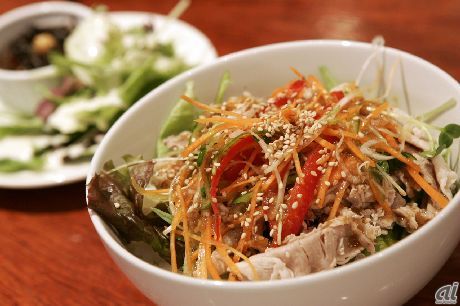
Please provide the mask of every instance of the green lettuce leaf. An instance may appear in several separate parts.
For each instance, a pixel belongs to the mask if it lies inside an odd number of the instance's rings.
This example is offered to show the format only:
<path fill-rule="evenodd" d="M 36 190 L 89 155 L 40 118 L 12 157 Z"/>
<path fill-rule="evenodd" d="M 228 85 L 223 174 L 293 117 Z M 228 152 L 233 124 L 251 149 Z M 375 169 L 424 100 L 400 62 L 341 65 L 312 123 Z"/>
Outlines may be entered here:
<path fill-rule="evenodd" d="M 0 159 L 0 172 L 6 173 L 10 173 L 27 170 L 36 171 L 42 170 L 45 162 L 43 158 L 38 156 L 27 161 L 23 161 L 6 158 L 4 159 Z"/>
<path fill-rule="evenodd" d="M 195 107 L 189 103 L 181 99 L 180 99 L 174 107 L 171 112 L 169 116 L 163 126 L 160 132 L 159 138 L 157 142 L 157 156 L 160 157 L 167 155 L 168 149 L 164 146 L 163 141 L 167 137 L 172 135 L 176 135 L 184 131 L 192 131 L 195 125 L 194 119 L 199 115 L 199 110 Z M 186 85 L 185 95 L 189 97 L 194 97 L 194 87 L 193 82 L 188 82 Z"/>
<path fill-rule="evenodd" d="M 221 104 L 223 100 L 224 95 L 227 89 L 231 82 L 230 74 L 227 70 L 223 75 L 220 82 L 217 94 L 215 99 L 215 103 L 217 104 Z"/>

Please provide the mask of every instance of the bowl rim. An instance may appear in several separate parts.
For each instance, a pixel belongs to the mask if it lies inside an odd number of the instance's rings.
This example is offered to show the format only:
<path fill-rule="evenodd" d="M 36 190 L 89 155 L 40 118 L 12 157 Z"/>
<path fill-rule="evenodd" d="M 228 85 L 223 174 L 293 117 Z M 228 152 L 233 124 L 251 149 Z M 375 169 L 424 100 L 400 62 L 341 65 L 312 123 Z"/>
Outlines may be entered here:
<path fill-rule="evenodd" d="M 355 270 L 362 269 L 368 269 L 381 261 L 383 257 L 392 255 L 406 249 L 411 248 L 416 241 L 441 223 L 460 203 L 460 192 L 450 201 L 448 206 L 438 213 L 434 219 L 404 239 L 404 243 L 398 243 L 373 255 L 352 263 L 331 269 L 293 278 L 272 281 L 236 282 L 219 281 L 206 279 L 199 279 L 179 274 L 160 268 L 141 259 L 132 254 L 112 237 L 108 230 L 110 226 L 92 209 L 88 208 L 89 215 L 96 231 L 107 249 L 121 257 L 131 265 L 165 280 L 188 286 L 199 287 L 233 289 L 248 291 L 270 288 L 283 288 L 293 286 L 302 286 L 319 281 L 325 281 L 346 273 L 351 273 Z M 179 83 L 183 82 L 190 78 L 225 62 L 235 61 L 262 52 L 269 52 L 287 48 L 320 46 L 327 47 L 336 47 L 341 46 L 362 49 L 371 51 L 373 44 L 358 41 L 318 39 L 319 40 L 304 40 L 276 43 L 243 50 L 223 56 L 210 64 L 194 68 L 164 83 L 149 93 L 141 99 L 119 118 L 106 134 L 92 159 L 86 182 L 86 202 L 88 198 L 88 185 L 94 174 L 99 168 L 95 167 L 105 161 L 101 157 L 103 149 L 110 140 L 121 128 L 125 120 L 140 109 L 157 95 L 157 92 L 165 91 Z M 385 51 L 398 56 L 402 59 L 413 61 L 432 70 L 454 88 L 457 87 L 457 91 L 460 96 L 460 85 L 452 76 L 433 64 L 417 56 L 395 48 L 385 47 Z"/>
<path fill-rule="evenodd" d="M 46 2 L 33 3 L 15 8 L 5 13 L 0 16 L 0 34 L 4 29 L 4 28 L 15 23 L 20 23 L 44 15 L 52 13 L 72 15 L 78 17 L 84 18 L 92 14 L 92 9 L 85 5 L 79 3 L 59 1 L 44 1 Z M 0 79 L 15 81 L 26 80 L 34 80 L 46 77 L 53 77 L 58 71 L 51 65 L 47 65 L 42 67 L 25 70 L 9 70 L 0 68 Z"/>

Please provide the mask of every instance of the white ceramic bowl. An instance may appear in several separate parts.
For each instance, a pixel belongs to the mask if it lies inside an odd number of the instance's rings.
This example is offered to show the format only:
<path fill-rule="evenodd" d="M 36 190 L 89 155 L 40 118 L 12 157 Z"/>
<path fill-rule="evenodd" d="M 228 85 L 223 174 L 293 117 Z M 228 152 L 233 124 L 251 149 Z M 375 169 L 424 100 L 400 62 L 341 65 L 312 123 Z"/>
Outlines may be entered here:
<path fill-rule="evenodd" d="M 52 1 L 26 5 L 10 11 L 0 16 L 0 50 L 25 31 L 32 25 L 38 23 L 44 23 L 63 24 L 67 23 L 69 18 L 75 18 L 80 19 L 90 15 L 92 11 L 89 7 L 76 3 Z M 54 67 L 50 65 L 34 69 L 17 71 L 13 70 L 0 69 L 0 102 L 14 109 L 28 113 L 32 113 L 48 88 L 55 87 L 58 83 L 59 78 Z"/>
<path fill-rule="evenodd" d="M 434 220 L 416 232 L 390 248 L 360 261 L 330 270 L 293 279 L 267 282 L 222 282 L 195 279 L 171 273 L 144 262 L 131 254 L 118 242 L 110 228 L 93 211 L 89 211 L 92 221 L 106 248 L 119 267 L 144 294 L 160 305 L 321 305 L 394 305 L 403 303 L 419 291 L 437 272 L 452 252 L 460 239 L 460 193 Z M 195 80 L 196 94 L 201 101 L 212 101 L 222 72 L 229 70 L 233 81 L 228 95 L 237 94 L 249 89 L 254 95 L 267 96 L 275 88 L 294 78 L 288 67 L 293 66 L 305 74 L 316 73 L 319 65 L 326 64 L 335 76 L 343 81 L 355 79 L 363 63 L 373 50 L 370 44 L 345 41 L 323 41 L 319 40 L 278 44 L 247 50 L 223 57 L 213 64 L 197 68 L 169 81 L 146 96 L 120 118 L 107 134 L 92 161 L 88 179 L 109 159 L 119 160 L 124 153 L 139 154 L 150 157 L 154 149 L 155 138 L 163 121 L 183 91 L 185 83 L 189 80 Z M 387 70 L 395 60 L 401 59 L 405 69 L 407 84 L 414 110 L 419 114 L 453 97 L 460 102 L 460 86 L 456 81 L 440 69 L 417 57 L 391 48 L 385 48 Z M 458 104 L 455 109 L 444 115 L 439 122 L 444 123 L 458 122 L 460 107 Z M 395 73 L 393 93 L 401 94 L 399 73 Z M 374 79 L 373 68 L 364 77 L 364 83 L 369 83 Z"/>

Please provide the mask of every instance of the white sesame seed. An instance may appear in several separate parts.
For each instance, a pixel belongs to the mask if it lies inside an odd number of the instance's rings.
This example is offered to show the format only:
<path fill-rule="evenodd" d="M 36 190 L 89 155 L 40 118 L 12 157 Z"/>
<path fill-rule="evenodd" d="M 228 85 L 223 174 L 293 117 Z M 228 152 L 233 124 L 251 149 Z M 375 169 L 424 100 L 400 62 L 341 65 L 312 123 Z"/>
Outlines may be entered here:
<path fill-rule="evenodd" d="M 262 209 L 266 211 L 267 210 L 269 209 L 269 206 L 263 206 Z"/>
<path fill-rule="evenodd" d="M 274 197 L 271 197 L 269 200 L 269 202 L 270 204 L 274 202 Z"/>
<path fill-rule="evenodd" d="M 297 198 L 301 199 L 303 196 L 303 194 L 299 194 L 301 193 L 297 194 Z"/>
<path fill-rule="evenodd" d="M 269 236 L 272 237 L 273 237 L 274 233 L 274 229 L 272 228 L 269 233 Z"/>
<path fill-rule="evenodd" d="M 217 198 L 213 197 L 212 200 L 213 203 L 217 203 Z"/>
<path fill-rule="evenodd" d="M 241 239 L 245 239 L 246 237 L 246 233 L 242 233 L 241 235 Z"/>
<path fill-rule="evenodd" d="M 295 209 L 298 207 L 298 202 L 296 201 L 292 204 L 292 208 Z"/>
<path fill-rule="evenodd" d="M 120 209 L 120 204 L 117 202 L 115 202 L 114 205 L 114 207 L 118 209 L 119 207 Z"/>
<path fill-rule="evenodd" d="M 265 213 L 264 217 L 264 221 L 268 221 L 268 217 Z"/>
<path fill-rule="evenodd" d="M 250 223 L 246 221 L 244 221 L 244 224 L 247 228 L 250 224 Z"/>
<path fill-rule="evenodd" d="M 328 186 L 332 185 L 331 184 L 329 181 L 325 181 L 325 185 Z"/>
<path fill-rule="evenodd" d="M 257 192 L 257 196 L 260 196 L 258 197 L 263 196 L 264 193 L 263 192 L 259 192 L 258 194 Z"/>
<path fill-rule="evenodd" d="M 345 171 L 341 171 L 341 175 L 343 179 L 344 177 L 345 179 L 346 175 Z"/>
<path fill-rule="evenodd" d="M 310 174 L 314 176 L 317 176 L 317 173 L 315 171 L 311 171 Z"/>
<path fill-rule="evenodd" d="M 287 205 L 283 203 L 282 205 L 281 203 L 281 207 L 284 209 L 287 209 L 289 207 Z"/>

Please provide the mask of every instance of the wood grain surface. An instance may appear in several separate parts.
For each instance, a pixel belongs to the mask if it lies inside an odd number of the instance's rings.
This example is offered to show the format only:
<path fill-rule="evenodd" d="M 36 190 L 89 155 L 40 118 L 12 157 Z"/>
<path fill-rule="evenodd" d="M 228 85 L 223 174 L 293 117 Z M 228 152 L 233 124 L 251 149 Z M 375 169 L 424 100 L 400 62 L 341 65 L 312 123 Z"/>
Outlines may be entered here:
<path fill-rule="evenodd" d="M 149 301 L 133 286 L 114 264 L 105 251 L 91 223 L 85 206 L 84 182 L 61 187 L 37 190 L 0 190 L 0 305 L 152 305 Z M 424 0 L 406 1 L 390 0 L 357 1 L 345 0 L 341 1 L 225 0 L 195 0 L 182 18 L 203 31 L 212 41 L 221 55 L 248 48 L 276 42 L 307 39 L 330 38 L 369 41 L 377 34 L 384 35 L 387 45 L 407 51 L 426 59 L 460 80 L 460 1 Z M 409 301 L 408 305 L 434 305 L 434 293 L 440 286 L 460 280 L 460 247 L 457 248 L 450 259 L 434 278 L 415 296 Z M 111 10 L 134 10 L 167 13 L 176 1 L 133 0 L 129 1 L 115 0 L 79 1 L 90 6 L 102 2 Z M 22 0 L 0 0 L 0 13 L 34 1 Z"/>

